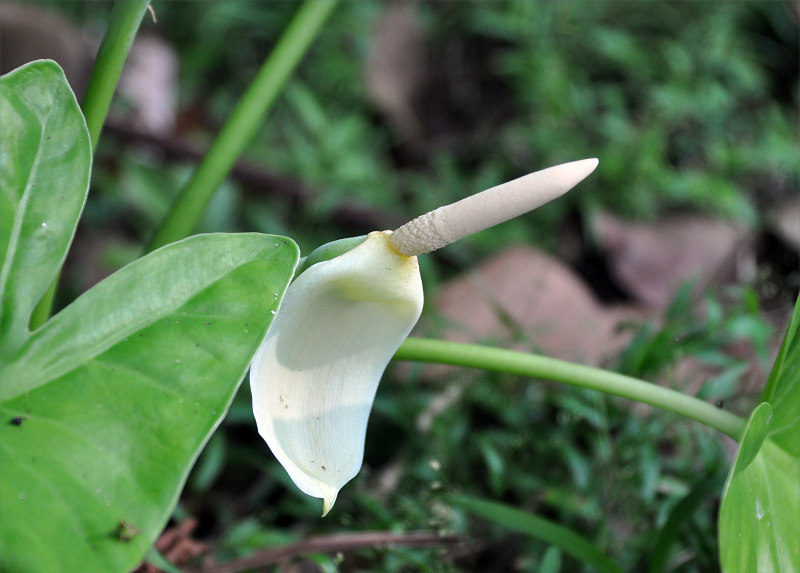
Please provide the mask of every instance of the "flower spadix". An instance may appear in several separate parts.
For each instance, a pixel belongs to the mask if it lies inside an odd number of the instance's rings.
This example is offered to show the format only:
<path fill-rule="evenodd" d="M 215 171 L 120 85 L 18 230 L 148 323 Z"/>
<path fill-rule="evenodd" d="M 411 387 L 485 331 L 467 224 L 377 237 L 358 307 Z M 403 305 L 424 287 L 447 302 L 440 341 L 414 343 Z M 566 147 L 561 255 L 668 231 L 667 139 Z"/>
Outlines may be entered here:
<path fill-rule="evenodd" d="M 466 236 L 525 213 L 565 193 L 592 172 L 598 164 L 595 158 L 555 166 L 517 179 L 420 216 L 395 231 L 373 232 L 348 252 L 308 267 L 288 288 L 273 322 L 252 363 L 250 376 L 254 412 L 258 430 L 296 485 L 306 494 L 323 499 L 323 516 L 331 509 L 342 486 L 356 475 L 362 464 L 367 422 L 378 384 L 391 357 L 416 324 L 424 302 L 417 255 L 435 250 Z"/>

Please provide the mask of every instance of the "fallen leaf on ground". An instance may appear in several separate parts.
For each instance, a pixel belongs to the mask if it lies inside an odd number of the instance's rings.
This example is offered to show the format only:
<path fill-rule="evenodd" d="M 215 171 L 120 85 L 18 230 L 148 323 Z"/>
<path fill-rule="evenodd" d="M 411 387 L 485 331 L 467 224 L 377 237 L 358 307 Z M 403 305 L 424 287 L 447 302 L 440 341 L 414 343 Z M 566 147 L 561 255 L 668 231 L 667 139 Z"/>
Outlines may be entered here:
<path fill-rule="evenodd" d="M 598 242 L 608 257 L 610 269 L 615 278 L 625 289 L 651 308 L 663 310 L 672 302 L 680 287 L 687 282 L 695 279 L 698 292 L 712 283 L 732 281 L 736 282 L 755 273 L 755 256 L 748 229 L 712 218 L 692 215 L 672 218 L 653 223 L 636 223 L 623 220 L 608 214 L 599 214 L 594 221 L 594 228 Z"/>
<path fill-rule="evenodd" d="M 398 135 L 399 139 L 411 144 L 421 141 L 422 131 L 414 110 L 414 103 L 424 82 L 425 59 L 424 54 L 424 40 L 415 10 L 415 6 L 409 2 L 388 3 L 376 24 L 372 39 L 371 51 L 364 71 L 368 92 L 376 106 L 385 115 L 390 126 Z"/>
<path fill-rule="evenodd" d="M 628 307 L 603 307 L 595 299 L 588 286 L 565 264 L 530 246 L 519 246 L 509 248 L 495 255 L 467 274 L 443 285 L 435 297 L 436 312 L 447 321 L 442 335 L 445 339 L 463 342 L 491 342 L 499 346 L 538 352 L 555 358 L 597 366 L 615 354 L 625 345 L 630 335 L 617 332 L 620 324 L 637 316 L 637 312 Z"/>

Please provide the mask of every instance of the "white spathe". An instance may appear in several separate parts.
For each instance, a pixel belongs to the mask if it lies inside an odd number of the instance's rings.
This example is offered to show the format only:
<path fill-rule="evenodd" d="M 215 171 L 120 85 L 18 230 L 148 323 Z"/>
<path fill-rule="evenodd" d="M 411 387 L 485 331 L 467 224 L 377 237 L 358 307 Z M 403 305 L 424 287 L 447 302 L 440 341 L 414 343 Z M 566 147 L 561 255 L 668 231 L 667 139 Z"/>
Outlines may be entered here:
<path fill-rule="evenodd" d="M 323 498 L 323 516 L 332 508 L 341 487 L 357 474 L 362 464 L 367 423 L 377 387 L 388 362 L 418 320 L 423 304 L 423 290 L 416 256 L 403 256 L 389 243 L 390 231 L 370 233 L 360 245 L 338 257 L 314 265 L 300 275 L 288 288 L 275 318 L 252 363 L 250 375 L 254 412 L 259 432 L 296 485 L 307 495 Z"/>

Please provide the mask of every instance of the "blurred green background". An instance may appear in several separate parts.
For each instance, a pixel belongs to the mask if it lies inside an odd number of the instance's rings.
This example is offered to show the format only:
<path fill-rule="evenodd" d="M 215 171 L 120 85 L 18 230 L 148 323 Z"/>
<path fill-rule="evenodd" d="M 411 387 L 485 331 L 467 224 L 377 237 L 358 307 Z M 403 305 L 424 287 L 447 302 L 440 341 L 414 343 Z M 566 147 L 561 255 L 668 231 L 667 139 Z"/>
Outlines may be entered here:
<path fill-rule="evenodd" d="M 656 380 L 683 358 L 693 357 L 716 368 L 703 397 L 723 399 L 740 414 L 753 405 L 758 387 L 746 386 L 745 369 L 765 379 L 774 342 L 798 289 L 797 246 L 770 229 L 767 215 L 798 196 L 798 4 L 793 1 L 682 2 L 624 1 L 371 2 L 352 0 L 339 5 L 235 171 L 219 191 L 198 231 L 254 231 L 291 235 L 306 253 L 326 241 L 394 226 L 435 207 L 543 167 L 585 157 L 600 157 L 600 168 L 576 190 L 550 206 L 463 241 L 422 262 L 427 299 L 426 320 L 437 325 L 436 293 L 440 286 L 511 244 L 535 245 L 565 261 L 602 302 L 636 304 L 636 297 L 616 280 L 594 223 L 601 212 L 653 226 L 665 218 L 699 214 L 743 229 L 756 257 L 750 277 L 699 295 L 686 286 L 667 309 L 648 309 L 631 327 L 630 344 L 607 363 L 619 371 Z M 717 571 L 715 515 L 720 488 L 704 493 L 703 486 L 725 474 L 731 445 L 700 425 L 592 393 L 509 376 L 456 372 L 429 378 L 420 367 L 391 367 L 381 384 L 369 428 L 364 470 L 343 491 L 331 516 L 319 520 L 319 503 L 297 492 L 255 431 L 246 384 L 191 475 L 175 518 L 198 520 L 193 534 L 220 561 L 325 532 L 433 530 L 470 536 L 472 544 L 423 549 L 377 548 L 313 558 L 306 566 L 328 571 L 579 571 L 581 565 L 544 544 L 465 514 L 442 495 L 463 493 L 499 501 L 553 520 L 586 536 L 628 571 L 647 571 L 657 542 L 671 515 L 680 523 L 664 571 Z M 140 254 L 174 197 L 295 12 L 296 2 L 212 1 L 155 1 L 156 22 L 146 17 L 139 38 L 154 38 L 159 50 L 140 57 L 157 68 L 121 88 L 98 149 L 90 197 L 60 291 L 62 304 Z M 2 12 L 4 69 L 23 48 L 14 31 L 33 42 L 37 25 L 53 45 L 61 32 L 76 49 L 55 51 L 78 85 L 108 18 L 109 2 L 36 2 Z M 37 16 L 31 9 L 60 13 L 58 24 Z M 166 119 L 159 123 L 146 117 L 163 107 Z M 761 265 L 772 268 L 770 292 Z M 681 499 L 701 499 L 688 511 Z"/>

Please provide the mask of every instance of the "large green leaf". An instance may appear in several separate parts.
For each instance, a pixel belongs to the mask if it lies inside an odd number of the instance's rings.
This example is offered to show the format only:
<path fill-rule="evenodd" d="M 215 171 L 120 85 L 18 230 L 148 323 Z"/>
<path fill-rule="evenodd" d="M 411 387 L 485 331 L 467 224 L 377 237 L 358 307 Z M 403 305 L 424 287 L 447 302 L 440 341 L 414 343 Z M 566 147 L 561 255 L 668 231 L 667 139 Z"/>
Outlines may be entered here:
<path fill-rule="evenodd" d="M 0 333 L 3 343 L 0 353 L 0 361 L 5 361 L 24 341 L 32 311 L 58 272 L 65 257 L 87 195 L 91 166 L 91 146 L 83 115 L 61 69 L 53 61 L 37 61 L 0 77 L 0 254 L 3 258 L 0 268 Z"/>
<path fill-rule="evenodd" d="M 740 448 L 726 484 L 719 516 L 720 554 L 723 571 L 728 573 L 758 571 L 800 572 L 800 303 L 799 299 L 776 362 L 758 406 L 751 415 L 740 443 Z"/>
<path fill-rule="evenodd" d="M 255 234 L 197 236 L 165 247 L 133 263 L 93 288 L 31 334 L 27 326 L 31 311 L 58 270 L 75 229 L 85 197 L 90 160 L 82 117 L 55 63 L 38 62 L 2 78 L 2 223 L 0 333 L 0 572 L 126 572 L 136 565 L 166 523 L 189 471 L 205 442 L 223 417 L 257 347 L 264 335 L 298 261 L 297 246 L 286 238 Z"/>
<path fill-rule="evenodd" d="M 125 571 L 134 567 L 166 522 L 195 457 L 225 413 L 289 281 L 298 254 L 294 243 L 265 235 L 205 235 L 165 247 L 127 267 L 86 293 L 35 333 L 14 362 L 3 366 L 2 379 L 25 391 L 0 403 L 0 465 L 2 469 L 0 537 L 4 571 Z M 132 538 L 119 528 L 123 521 L 131 526 Z M 98 333 L 91 327 L 99 316 Z M 25 384 L 14 383 L 22 375 Z"/>

